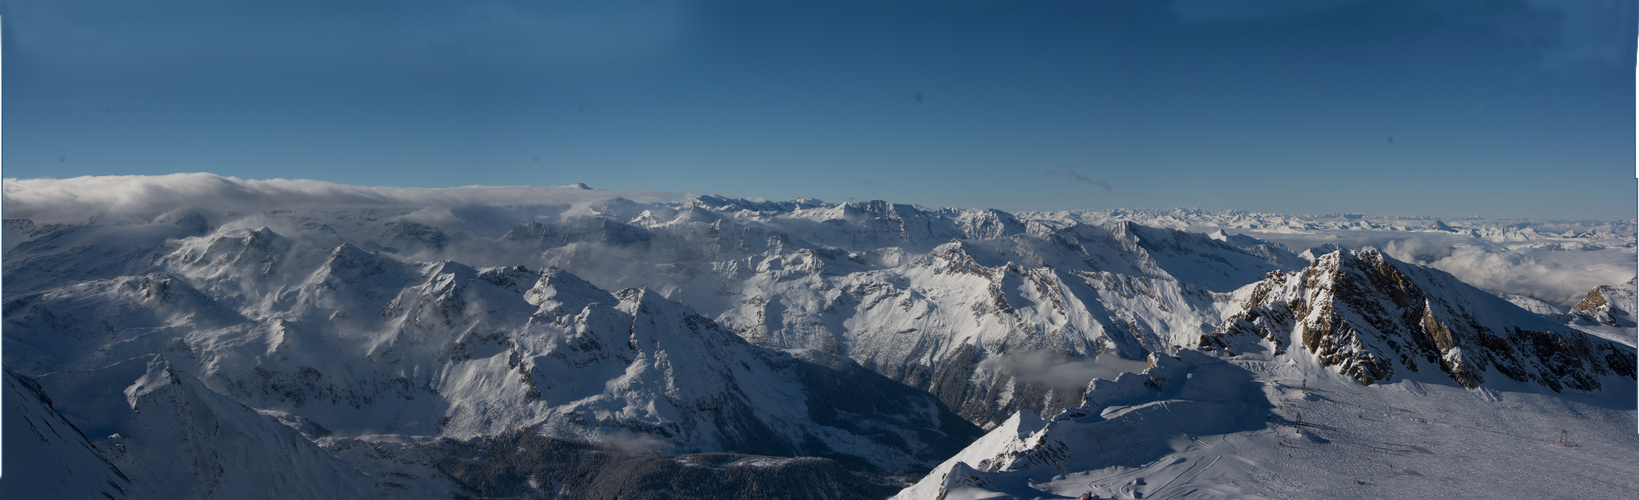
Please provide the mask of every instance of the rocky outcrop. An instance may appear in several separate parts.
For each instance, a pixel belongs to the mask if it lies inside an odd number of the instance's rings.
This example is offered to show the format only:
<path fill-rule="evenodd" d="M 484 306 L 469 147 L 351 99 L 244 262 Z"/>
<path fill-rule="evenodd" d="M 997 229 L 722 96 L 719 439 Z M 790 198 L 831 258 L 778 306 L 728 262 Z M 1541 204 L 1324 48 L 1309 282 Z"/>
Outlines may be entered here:
<path fill-rule="evenodd" d="M 1590 290 L 1583 300 L 1573 306 L 1570 313 L 1574 319 L 1613 326 L 1631 328 L 1636 326 L 1635 308 L 1636 294 L 1636 280 L 1631 280 L 1621 285 L 1602 285 Z"/>
<path fill-rule="evenodd" d="M 1635 355 L 1633 349 L 1568 328 L 1459 281 L 1444 272 L 1396 261 L 1375 251 L 1338 251 L 1321 257 L 1300 272 L 1276 272 L 1236 293 L 1241 305 L 1219 327 L 1201 337 L 1200 347 L 1232 354 L 1249 349 L 1269 348 L 1288 355 L 1293 346 L 1365 385 L 1393 379 L 1399 370 L 1414 372 L 1435 367 L 1464 387 L 1478 387 L 1494 375 L 1539 384 L 1555 391 L 1566 389 L 1589 391 L 1601 388 L 1600 378 L 1610 376 L 1635 377 Z"/>

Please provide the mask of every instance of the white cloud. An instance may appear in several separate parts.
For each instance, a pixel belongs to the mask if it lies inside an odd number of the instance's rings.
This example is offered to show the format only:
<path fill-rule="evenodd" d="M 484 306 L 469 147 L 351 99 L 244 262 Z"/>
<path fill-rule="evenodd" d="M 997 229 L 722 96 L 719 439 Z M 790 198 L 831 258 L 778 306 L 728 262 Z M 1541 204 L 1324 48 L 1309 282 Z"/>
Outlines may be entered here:
<path fill-rule="evenodd" d="M 600 445 L 628 452 L 647 452 L 668 450 L 672 448 L 672 444 L 648 434 L 637 433 L 626 429 L 619 429 L 618 431 L 604 436 L 598 441 Z"/>
<path fill-rule="evenodd" d="M 1094 359 L 1072 359 L 1063 353 L 1049 350 L 1037 350 L 1023 353 L 1013 353 L 988 359 L 981 363 L 981 368 L 1014 373 L 1018 380 L 1025 383 L 1038 383 L 1060 389 L 1082 389 L 1094 379 L 1114 379 L 1122 373 L 1143 371 L 1146 362 L 1128 360 L 1112 355 L 1101 355 Z"/>
<path fill-rule="evenodd" d="M 1570 308 L 1595 286 L 1624 283 L 1636 275 L 1634 248 L 1612 244 L 1604 248 L 1579 246 L 1581 241 L 1542 236 L 1534 240 L 1506 243 L 1493 242 L 1460 233 L 1393 231 L 1369 231 L 1327 230 L 1292 234 L 1248 232 L 1254 236 L 1279 242 L 1297 251 L 1324 243 L 1332 243 L 1350 249 L 1376 248 L 1395 259 L 1442 270 L 1471 285 L 1494 292 L 1520 293 L 1540 299 L 1562 308 Z M 1561 240 L 1565 248 L 1556 249 L 1545 246 Z"/>
<path fill-rule="evenodd" d="M 78 222 L 93 218 L 117 221 L 148 221 L 159 215 L 181 209 L 210 213 L 249 212 L 276 209 L 342 207 L 435 207 L 581 205 L 620 197 L 640 202 L 673 201 L 683 199 L 681 194 L 655 191 L 620 191 L 585 189 L 574 186 L 474 186 L 447 188 L 416 188 L 352 186 L 319 181 L 282 179 L 248 180 L 205 173 L 187 173 L 156 176 L 108 176 L 61 179 L 4 179 L 4 217 L 34 219 L 37 223 Z"/>
<path fill-rule="evenodd" d="M 1411 261 L 1445 271 L 1472 285 L 1488 290 L 1521 293 L 1567 308 L 1577 302 L 1591 289 L 1599 285 L 1622 283 L 1635 276 L 1634 255 L 1630 252 L 1592 251 L 1553 251 L 1534 249 L 1515 251 L 1471 245 L 1452 247 L 1444 256 L 1431 260 Z M 1409 259 L 1412 254 L 1398 255 L 1392 248 L 1384 248 L 1385 253 L 1403 260 Z"/>

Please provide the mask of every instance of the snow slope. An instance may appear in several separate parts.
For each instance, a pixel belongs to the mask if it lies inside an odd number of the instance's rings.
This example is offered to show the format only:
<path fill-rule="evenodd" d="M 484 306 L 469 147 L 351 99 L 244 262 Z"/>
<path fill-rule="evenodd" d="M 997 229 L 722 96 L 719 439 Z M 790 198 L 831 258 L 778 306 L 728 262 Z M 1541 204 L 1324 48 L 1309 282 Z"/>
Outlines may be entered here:
<path fill-rule="evenodd" d="M 87 371 L 64 371 L 42 376 L 41 384 L 49 394 L 57 394 L 58 407 L 93 437 L 92 444 L 131 479 L 127 490 L 132 498 L 329 498 L 373 496 L 365 476 L 273 418 L 260 413 L 211 390 L 191 375 L 175 370 L 164 357 L 154 356 L 147 359 L 134 359 Z M 8 465 L 16 458 L 8 454 Z"/>
<path fill-rule="evenodd" d="M 129 478 L 93 447 L 80 430 L 56 411 L 51 400 L 36 382 L 6 369 L 4 373 L 5 386 L 4 399 L 4 455 L 8 458 L 0 482 L 0 496 L 10 498 L 126 498 L 132 486 Z"/>
<path fill-rule="evenodd" d="M 904 499 L 1025 498 L 1076 498 L 1089 492 L 1096 498 L 1305 498 L 1328 497 L 1383 498 L 1627 498 L 1639 493 L 1639 481 L 1626 469 L 1639 458 L 1639 444 L 1633 439 L 1634 389 L 1633 380 L 1611 379 L 1605 391 L 1554 393 L 1534 384 L 1506 382 L 1470 389 L 1445 381 L 1404 379 L 1366 386 L 1294 354 L 1250 353 L 1223 360 L 1186 349 L 1177 360 L 1162 355 L 1148 371 L 1095 382 L 1088 390 L 1086 405 L 1045 420 L 1023 415 L 996 429 L 895 497 Z"/>

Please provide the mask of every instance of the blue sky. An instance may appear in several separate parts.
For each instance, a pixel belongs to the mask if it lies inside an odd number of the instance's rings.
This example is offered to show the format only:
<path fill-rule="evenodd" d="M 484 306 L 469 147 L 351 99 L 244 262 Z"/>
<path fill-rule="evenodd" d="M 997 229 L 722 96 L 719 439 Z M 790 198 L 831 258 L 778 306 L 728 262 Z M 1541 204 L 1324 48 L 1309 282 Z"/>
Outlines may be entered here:
<path fill-rule="evenodd" d="M 246 178 L 308 178 L 349 184 L 421 187 L 584 183 L 600 188 L 721 194 L 772 199 L 868 200 L 1013 210 L 1194 207 L 1303 213 L 1633 219 L 1635 8 L 1633 2 L 1288 0 L 1253 2 L 724 1 L 692 2 L 266 2 L 14 0 L 3 3 L 4 177 L 20 178 L 203 171 Z"/>

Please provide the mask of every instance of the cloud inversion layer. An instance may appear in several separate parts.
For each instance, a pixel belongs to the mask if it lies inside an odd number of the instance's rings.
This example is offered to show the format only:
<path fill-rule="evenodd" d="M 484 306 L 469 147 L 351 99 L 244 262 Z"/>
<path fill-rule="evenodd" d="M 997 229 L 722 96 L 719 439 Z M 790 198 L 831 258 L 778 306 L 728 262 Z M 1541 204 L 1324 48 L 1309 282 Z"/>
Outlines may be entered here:
<path fill-rule="evenodd" d="M 60 179 L 4 179 L 4 209 L 6 218 L 28 218 L 42 223 L 83 221 L 92 218 L 144 221 L 179 208 L 222 213 L 278 209 L 326 207 L 473 206 L 578 205 L 620 197 L 640 202 L 674 201 L 683 195 L 656 191 L 618 191 L 587 189 L 580 186 L 473 186 L 446 188 L 413 188 L 352 186 L 319 181 L 282 179 L 249 180 L 204 173 L 185 173 L 156 176 L 109 176 Z"/>

